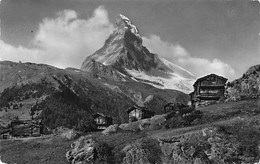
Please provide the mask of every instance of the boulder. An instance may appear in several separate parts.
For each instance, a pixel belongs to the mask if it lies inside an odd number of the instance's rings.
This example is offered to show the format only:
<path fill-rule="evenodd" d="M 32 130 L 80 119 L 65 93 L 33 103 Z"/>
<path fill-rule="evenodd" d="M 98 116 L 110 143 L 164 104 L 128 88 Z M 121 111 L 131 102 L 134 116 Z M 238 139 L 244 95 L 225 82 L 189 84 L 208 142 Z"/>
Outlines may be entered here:
<path fill-rule="evenodd" d="M 133 131 L 133 132 L 137 132 L 141 131 L 139 125 L 140 125 L 140 121 L 136 121 L 134 122 L 122 124 L 118 127 L 122 129 L 122 130 Z"/>
<path fill-rule="evenodd" d="M 69 139 L 67 140 L 72 140 L 77 139 L 80 135 L 80 133 L 72 129 L 66 131 L 62 133 L 61 132 L 61 137 L 64 138 Z"/>
<path fill-rule="evenodd" d="M 66 153 L 66 160 L 72 164 L 91 164 L 95 163 L 99 164 L 100 163 L 104 164 L 107 163 L 112 163 L 113 161 L 112 150 L 107 143 L 101 141 L 97 141 L 95 138 L 94 140 L 92 135 L 88 135 L 80 138 L 71 145 L 71 149 Z"/>
<path fill-rule="evenodd" d="M 137 163 L 150 164 L 149 160 L 148 159 L 148 155 L 146 150 L 139 144 L 131 144 L 133 145 L 128 145 L 125 147 L 124 147 L 123 151 L 125 154 L 125 158 L 124 156 L 123 161 L 122 163 L 125 164 L 133 164 Z"/>
<path fill-rule="evenodd" d="M 103 135 L 108 135 L 114 133 L 115 133 L 121 130 L 121 129 L 118 124 L 113 124 L 115 125 L 111 125 L 108 127 L 103 131 L 102 132 Z"/>
<path fill-rule="evenodd" d="M 71 145 L 71 149 L 66 153 L 66 159 L 72 164 L 89 164 L 93 163 L 94 159 L 94 145 L 96 141 L 91 138 L 91 136 L 85 136 L 80 138 Z"/>

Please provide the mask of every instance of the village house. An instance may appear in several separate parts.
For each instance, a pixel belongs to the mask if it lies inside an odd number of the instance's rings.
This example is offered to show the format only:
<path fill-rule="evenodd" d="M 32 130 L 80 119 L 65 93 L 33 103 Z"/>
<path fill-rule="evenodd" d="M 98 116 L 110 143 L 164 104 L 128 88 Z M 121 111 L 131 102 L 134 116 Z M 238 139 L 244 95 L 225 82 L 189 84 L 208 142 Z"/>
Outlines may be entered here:
<path fill-rule="evenodd" d="M 11 122 L 11 135 L 14 137 L 24 137 L 35 136 L 33 137 L 40 136 L 42 133 L 42 127 L 41 123 L 30 120 L 16 120 Z"/>
<path fill-rule="evenodd" d="M 225 84 L 226 86 L 227 79 L 221 76 L 219 76 L 215 74 L 211 74 L 198 79 L 197 80 L 193 85 L 194 89 L 194 90 L 191 94 L 190 92 L 191 102 L 192 106 L 196 106 L 207 103 L 219 101 L 220 99 L 224 98 L 225 88 Z"/>
<path fill-rule="evenodd" d="M 103 115 L 105 114 L 99 113 L 94 114 L 92 115 L 95 123 L 97 125 L 97 129 L 99 130 L 103 130 L 107 128 L 108 126 L 112 125 L 113 119 L 110 117 Z"/>
<path fill-rule="evenodd" d="M 129 122 L 137 121 L 138 120 L 152 117 L 152 115 L 153 117 L 155 112 L 152 111 L 147 109 L 146 107 L 134 106 L 133 106 L 129 108 L 128 107 L 127 112 L 129 120 Z"/>
<path fill-rule="evenodd" d="M 164 106 L 164 112 L 165 114 L 171 112 L 175 111 L 175 112 L 184 108 L 188 107 L 188 106 L 180 102 L 171 102 L 167 104 Z"/>

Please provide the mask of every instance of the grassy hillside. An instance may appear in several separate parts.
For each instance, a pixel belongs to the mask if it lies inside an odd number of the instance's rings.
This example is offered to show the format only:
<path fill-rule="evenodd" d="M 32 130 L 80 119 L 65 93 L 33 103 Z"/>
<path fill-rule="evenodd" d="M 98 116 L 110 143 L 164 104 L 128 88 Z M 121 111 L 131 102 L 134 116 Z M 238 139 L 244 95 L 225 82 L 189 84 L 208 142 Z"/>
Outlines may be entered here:
<path fill-rule="evenodd" d="M 253 163 L 258 162 L 260 158 L 259 154 L 260 136 L 260 100 L 255 99 L 211 105 L 199 108 L 204 114 L 202 118 L 194 125 L 187 127 L 168 129 L 153 130 L 142 132 L 121 131 L 107 136 L 99 134 L 101 132 L 84 134 L 100 142 L 105 143 L 110 147 L 112 154 L 110 154 L 112 163 L 120 163 L 127 156 L 122 150 L 128 145 L 139 145 L 146 152 L 148 152 L 147 157 L 150 162 L 155 161 L 158 163 L 174 163 L 178 164 L 199 162 L 204 163 Z M 48 137 L 28 140 L 24 139 L 20 141 L 1 141 L 0 153 L 4 162 L 13 163 L 18 161 L 29 164 L 38 163 L 60 163 L 62 164 L 67 163 L 65 159 L 65 154 L 74 140 L 70 141 L 63 139 L 59 136 L 46 136 Z M 135 159 L 143 158 L 137 153 Z"/>

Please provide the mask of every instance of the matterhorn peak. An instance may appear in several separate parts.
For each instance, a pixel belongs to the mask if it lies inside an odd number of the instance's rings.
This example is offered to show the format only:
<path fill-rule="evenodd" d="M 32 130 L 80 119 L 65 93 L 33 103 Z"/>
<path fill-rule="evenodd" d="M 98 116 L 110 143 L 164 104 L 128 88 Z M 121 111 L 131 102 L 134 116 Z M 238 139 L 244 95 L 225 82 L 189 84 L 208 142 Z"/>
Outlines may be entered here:
<path fill-rule="evenodd" d="M 129 18 L 121 14 L 120 13 L 117 17 L 116 21 L 116 25 L 120 28 L 122 28 L 122 27 L 127 29 L 131 29 L 129 30 L 139 38 L 141 38 L 141 37 L 137 28 L 130 20 Z"/>
<path fill-rule="evenodd" d="M 122 18 L 122 19 L 130 21 L 129 18 L 128 18 L 125 16 L 121 14 L 118 15 Z"/>
<path fill-rule="evenodd" d="M 142 39 L 136 26 L 132 22 L 129 18 L 121 14 L 119 14 L 116 18 L 114 31 L 112 32 L 106 40 L 104 46 L 102 47 L 93 54 L 88 56 L 82 64 L 81 69 L 88 72 L 104 76 L 111 77 L 118 80 L 125 80 L 127 79 L 149 84 L 159 88 L 170 89 L 174 89 L 181 90 L 188 93 L 192 90 L 193 76 L 189 72 L 182 68 L 162 58 L 158 55 L 151 53 L 147 48 L 143 46 Z"/>

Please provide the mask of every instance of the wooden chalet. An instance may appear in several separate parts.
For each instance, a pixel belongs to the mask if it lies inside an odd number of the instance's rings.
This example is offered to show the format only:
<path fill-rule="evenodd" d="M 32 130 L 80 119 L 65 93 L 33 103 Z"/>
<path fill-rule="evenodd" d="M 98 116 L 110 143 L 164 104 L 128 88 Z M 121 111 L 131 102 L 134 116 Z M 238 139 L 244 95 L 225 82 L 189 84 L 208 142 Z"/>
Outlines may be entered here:
<path fill-rule="evenodd" d="M 29 120 L 16 120 L 11 122 L 11 135 L 14 137 L 24 137 L 35 136 L 33 137 L 40 136 L 42 133 L 42 127 L 41 123 L 35 121 Z"/>
<path fill-rule="evenodd" d="M 133 106 L 129 108 L 128 107 L 127 112 L 129 120 L 129 122 L 137 121 L 138 120 L 152 117 L 153 115 L 154 117 L 155 112 L 152 111 L 147 109 L 146 107 L 134 106 Z"/>
<path fill-rule="evenodd" d="M 103 115 L 105 114 L 99 113 L 94 114 L 92 115 L 95 123 L 97 125 L 97 129 L 99 130 L 103 130 L 107 128 L 108 126 L 112 125 L 113 119 L 110 117 Z"/>
<path fill-rule="evenodd" d="M 188 107 L 188 106 L 182 103 L 178 102 L 171 102 L 167 104 L 164 106 L 164 112 L 165 114 L 171 112 L 175 111 L 175 112 L 184 108 Z"/>
<path fill-rule="evenodd" d="M 225 86 L 227 81 L 227 79 L 221 76 L 219 76 L 215 74 L 211 74 L 198 79 L 197 80 L 197 81 L 193 84 L 194 90 L 191 94 L 190 92 L 191 102 L 192 106 L 196 106 L 200 104 L 201 102 L 206 101 L 217 101 L 224 97 L 225 90 Z"/>

